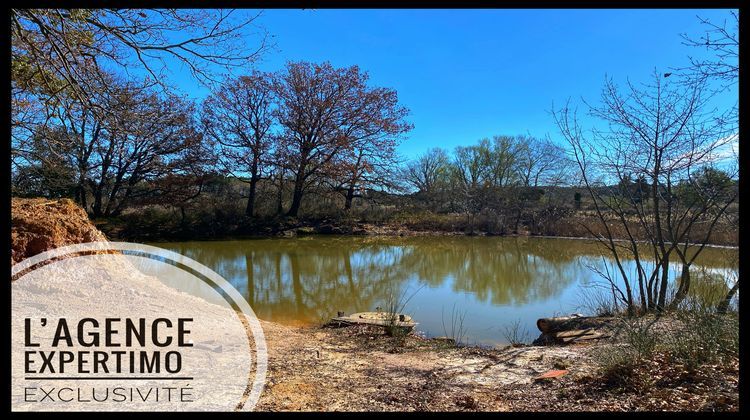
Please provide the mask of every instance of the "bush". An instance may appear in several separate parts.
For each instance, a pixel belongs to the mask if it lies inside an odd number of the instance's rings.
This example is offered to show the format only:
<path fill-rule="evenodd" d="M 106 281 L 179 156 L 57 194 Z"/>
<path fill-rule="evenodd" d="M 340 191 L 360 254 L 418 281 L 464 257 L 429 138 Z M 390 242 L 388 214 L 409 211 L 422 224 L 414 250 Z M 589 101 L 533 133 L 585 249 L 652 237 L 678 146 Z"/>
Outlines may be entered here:
<path fill-rule="evenodd" d="M 653 327 L 659 318 L 638 317 L 640 318 L 623 318 L 614 335 L 621 340 L 621 344 L 603 347 L 594 355 L 600 366 L 602 379 L 610 386 L 623 387 L 635 387 L 644 385 L 648 378 L 638 372 L 638 368 L 646 361 L 652 358 L 657 348 L 659 336 Z"/>
<path fill-rule="evenodd" d="M 594 355 L 600 367 L 601 378 L 609 385 L 620 387 L 643 387 L 648 385 L 652 376 L 649 371 L 649 367 L 657 358 L 657 354 L 669 356 L 673 363 L 677 363 L 692 371 L 711 363 L 729 364 L 739 356 L 739 321 L 737 313 L 719 314 L 714 311 L 706 309 L 693 308 L 676 311 L 665 317 L 644 317 L 623 319 L 616 333 L 619 343 L 601 347 Z"/>
<path fill-rule="evenodd" d="M 666 335 L 663 343 L 665 351 L 682 363 L 689 369 L 694 370 L 705 364 L 712 363 L 725 363 L 739 356 L 739 322 L 737 314 L 719 314 L 702 310 L 679 310 L 675 315 L 681 324 L 681 327 Z"/>
<path fill-rule="evenodd" d="M 441 319 L 443 327 L 444 336 L 454 343 L 457 346 L 462 345 L 466 335 L 466 328 L 464 324 L 466 313 L 466 311 L 457 310 L 454 302 L 451 313 L 451 316 L 448 324 L 446 326 L 446 321 L 443 313 L 441 309 Z"/>
<path fill-rule="evenodd" d="M 521 327 L 521 323 L 520 319 L 519 319 L 504 328 L 503 335 L 504 337 L 511 347 L 520 347 L 525 345 L 528 337 L 529 333 L 527 329 Z"/>

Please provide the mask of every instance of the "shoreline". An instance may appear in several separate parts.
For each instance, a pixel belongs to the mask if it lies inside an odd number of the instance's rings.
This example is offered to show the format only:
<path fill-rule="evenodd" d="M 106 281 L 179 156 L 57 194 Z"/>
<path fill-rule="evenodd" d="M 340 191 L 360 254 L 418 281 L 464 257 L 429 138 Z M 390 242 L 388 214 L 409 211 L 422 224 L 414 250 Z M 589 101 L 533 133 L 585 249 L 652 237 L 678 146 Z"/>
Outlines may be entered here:
<path fill-rule="evenodd" d="M 283 228 L 283 224 L 275 225 L 275 230 L 268 232 L 255 232 L 244 234 L 212 235 L 197 235 L 187 238 L 159 235 L 151 238 L 141 235 L 135 235 L 120 237 L 116 231 L 109 229 L 108 221 L 97 220 L 92 222 L 97 229 L 104 232 L 106 236 L 116 240 L 139 241 L 146 243 L 197 242 L 232 241 L 270 239 L 291 239 L 305 237 L 381 237 L 385 238 L 406 237 L 482 237 L 517 238 L 563 239 L 587 241 L 598 243 L 598 238 L 587 236 L 541 235 L 526 233 L 516 233 L 500 234 L 481 231 L 467 232 L 459 230 L 454 231 L 436 230 L 414 230 L 398 225 L 384 224 L 359 223 L 354 225 L 326 223 L 322 224 L 304 223 Z M 704 247 L 718 249 L 739 250 L 739 245 L 708 243 Z M 629 242 L 628 238 L 615 238 L 614 242 Z M 647 240 L 636 240 L 640 244 L 648 244 Z"/>
<path fill-rule="evenodd" d="M 153 243 L 196 242 L 235 241 L 272 239 L 294 239 L 302 237 L 374 237 L 378 238 L 409 237 L 479 237 L 512 238 L 551 239 L 576 240 L 587 241 L 596 243 L 598 239 L 591 237 L 549 235 L 497 234 L 474 234 L 459 232 L 425 231 L 413 231 L 409 234 L 402 235 L 396 234 L 383 233 L 349 234 L 344 233 L 334 234 L 317 233 L 303 234 L 298 234 L 295 236 L 271 235 L 232 235 L 217 237 L 196 238 L 184 239 L 167 239 L 149 240 L 144 242 Z M 739 246 L 735 245 L 705 244 L 705 248 L 739 250 Z M 614 239 L 615 242 L 630 242 L 626 239 Z M 639 240 L 636 243 L 648 243 L 647 241 Z"/>
<path fill-rule="evenodd" d="M 416 336 L 390 337 L 375 329 L 359 326 L 338 328 L 292 327 L 261 321 L 269 344 L 269 366 L 266 385 L 256 410 L 267 411 L 553 411 L 569 412 L 592 411 L 682 411 L 686 410 L 737 411 L 738 393 L 734 380 L 720 369 L 708 368 L 690 383 L 703 389 L 697 396 L 688 386 L 666 385 L 657 389 L 667 403 L 656 402 L 651 393 L 614 386 L 602 377 L 598 354 L 613 346 L 611 339 L 565 345 L 524 345 L 490 349 L 472 346 L 457 346 L 449 341 Z"/>

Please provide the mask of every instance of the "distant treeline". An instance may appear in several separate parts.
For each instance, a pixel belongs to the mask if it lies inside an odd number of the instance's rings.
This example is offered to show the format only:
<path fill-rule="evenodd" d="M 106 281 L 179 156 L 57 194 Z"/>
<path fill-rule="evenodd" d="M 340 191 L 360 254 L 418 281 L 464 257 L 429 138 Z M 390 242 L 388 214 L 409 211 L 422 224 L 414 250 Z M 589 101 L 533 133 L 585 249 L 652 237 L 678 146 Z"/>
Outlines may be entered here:
<path fill-rule="evenodd" d="M 736 80 L 734 69 L 700 64 L 678 74 L 655 74 L 652 83 L 641 88 L 629 84 L 624 90 L 606 79 L 600 103 L 587 110 L 605 129 L 583 129 L 569 104 L 552 112 L 562 143 L 526 135 L 497 135 L 482 139 L 470 139 L 452 151 L 433 147 L 411 161 L 401 158 L 396 151 L 413 127 L 395 89 L 372 85 L 366 72 L 356 66 L 336 67 L 328 63 L 290 62 L 276 72 L 252 71 L 252 64 L 267 48 L 266 38 L 255 43 L 238 34 L 258 16 L 221 10 L 15 9 L 11 13 L 12 27 L 11 98 L 12 186 L 14 196 L 73 197 L 94 219 L 107 220 L 137 236 L 157 231 L 186 237 L 274 231 L 302 220 L 332 219 L 348 222 L 398 223 L 418 230 L 479 231 L 493 234 L 522 233 L 648 240 L 666 255 L 673 251 L 666 243 L 700 244 L 716 240 L 715 232 L 731 230 L 737 215 L 737 172 L 735 166 L 718 163 L 737 140 L 736 107 L 722 112 L 710 109 L 708 101 L 718 92 L 709 82 L 723 68 L 722 81 Z M 201 102 L 178 96 L 163 78 L 167 56 L 185 66 L 195 78 L 212 88 Z M 218 77 L 209 70 L 218 67 L 231 67 L 242 76 Z"/>
<path fill-rule="evenodd" d="M 19 89 L 16 93 L 12 182 L 15 196 L 72 197 L 95 218 L 116 217 L 144 206 L 161 205 L 180 210 L 181 220 L 194 209 L 221 208 L 236 216 L 236 206 L 242 201 L 244 217 L 312 216 L 349 214 L 353 205 L 383 208 L 408 206 L 437 213 L 462 213 L 470 219 L 485 211 L 513 213 L 517 227 L 523 207 L 539 201 L 546 188 L 573 184 L 574 174 L 563 149 L 550 140 L 524 136 L 495 136 L 449 152 L 435 147 L 412 161 L 403 161 L 395 151 L 411 129 L 407 109 L 399 104 L 396 90 L 369 85 L 367 74 L 355 66 L 337 69 L 328 63 L 295 62 L 274 73 L 254 72 L 222 81 L 205 100 L 198 102 L 176 97 L 154 85 L 124 80 L 100 69 L 84 99 L 73 92 L 49 94 L 47 88 Z"/>
<path fill-rule="evenodd" d="M 336 68 L 327 63 L 296 62 L 275 73 L 255 73 L 225 80 L 201 103 L 172 96 L 155 87 L 135 85 L 108 73 L 98 91 L 83 101 L 72 95 L 59 95 L 43 108 L 46 117 L 36 114 L 29 94 L 27 123 L 14 128 L 12 185 L 16 196 L 72 197 L 95 218 L 124 219 L 135 235 L 153 229 L 153 223 L 135 220 L 147 216 L 174 233 L 208 236 L 232 234 L 244 229 L 253 234 L 259 225 L 278 224 L 282 218 L 333 219 L 349 218 L 380 223 L 409 220 L 422 230 L 484 231 L 489 233 L 580 234 L 580 229 L 557 229 L 553 227 L 577 210 L 593 210 L 575 160 L 569 157 L 569 151 L 549 139 L 523 135 L 496 135 L 450 151 L 434 147 L 412 160 L 403 161 L 395 151 L 411 129 L 407 109 L 400 105 L 394 89 L 370 86 L 367 75 L 357 67 Z M 607 176 L 594 188 L 609 199 L 648 203 L 653 185 L 644 175 L 623 171 Z M 730 175 L 714 167 L 706 166 L 675 185 L 677 194 L 698 196 L 697 187 L 733 188 L 737 184 Z"/>

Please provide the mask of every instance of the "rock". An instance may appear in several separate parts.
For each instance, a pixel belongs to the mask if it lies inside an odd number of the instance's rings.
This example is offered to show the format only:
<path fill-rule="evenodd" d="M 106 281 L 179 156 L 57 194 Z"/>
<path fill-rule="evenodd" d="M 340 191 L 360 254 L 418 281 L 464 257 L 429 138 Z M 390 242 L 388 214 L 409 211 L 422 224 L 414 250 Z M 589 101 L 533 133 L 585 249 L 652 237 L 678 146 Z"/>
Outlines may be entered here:
<path fill-rule="evenodd" d="M 308 235 L 313 234 L 315 233 L 315 229 L 312 227 L 308 226 L 304 226 L 304 227 L 297 228 L 296 233 L 299 235 Z"/>
<path fill-rule="evenodd" d="M 567 374 L 569 371 L 565 369 L 560 369 L 562 370 L 551 370 L 545 373 L 534 378 L 535 381 L 540 381 L 554 379 L 559 378 Z"/>
<path fill-rule="evenodd" d="M 290 230 L 284 230 L 280 232 L 280 236 L 285 237 L 296 237 L 297 235 L 297 231 L 293 229 L 288 229 Z"/>
<path fill-rule="evenodd" d="M 436 337 L 432 339 L 432 340 L 443 343 L 453 345 L 455 345 L 456 342 L 455 339 L 448 337 Z"/>

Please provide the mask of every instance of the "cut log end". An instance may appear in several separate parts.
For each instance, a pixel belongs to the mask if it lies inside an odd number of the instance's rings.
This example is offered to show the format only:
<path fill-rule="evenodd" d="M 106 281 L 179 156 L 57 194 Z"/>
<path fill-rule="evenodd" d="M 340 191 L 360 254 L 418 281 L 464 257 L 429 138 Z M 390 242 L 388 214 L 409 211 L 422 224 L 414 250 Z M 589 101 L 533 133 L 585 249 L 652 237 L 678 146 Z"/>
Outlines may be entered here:
<path fill-rule="evenodd" d="M 546 344 L 570 344 L 579 342 L 611 337 L 610 327 L 612 318 L 596 317 L 586 317 L 579 314 L 571 314 L 573 315 L 562 317 L 542 318 L 537 320 L 537 326 L 542 334 L 534 343 L 545 345 Z"/>

